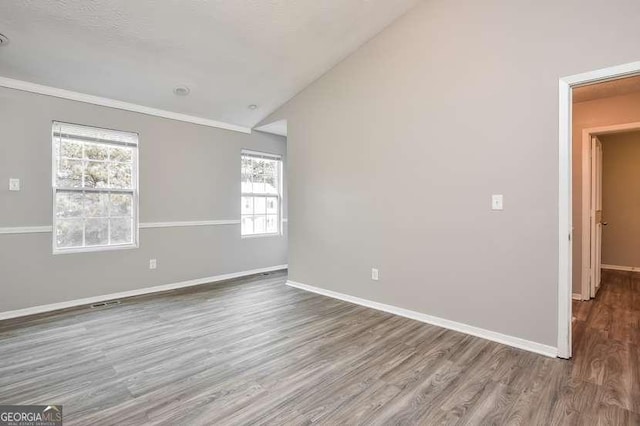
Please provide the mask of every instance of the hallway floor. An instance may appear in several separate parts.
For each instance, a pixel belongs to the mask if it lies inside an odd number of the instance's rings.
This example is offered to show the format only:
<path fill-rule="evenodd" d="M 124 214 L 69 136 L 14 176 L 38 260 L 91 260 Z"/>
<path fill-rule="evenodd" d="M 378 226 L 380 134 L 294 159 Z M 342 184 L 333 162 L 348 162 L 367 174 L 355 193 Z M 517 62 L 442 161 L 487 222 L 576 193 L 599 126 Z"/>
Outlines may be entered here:
<path fill-rule="evenodd" d="M 573 327 L 573 355 L 571 376 L 581 380 L 577 387 L 584 389 L 580 392 L 586 404 L 596 404 L 602 401 L 623 408 L 633 421 L 640 423 L 640 273 L 603 270 L 602 277 L 602 285 L 595 299 L 588 301 L 573 301 L 573 315 L 575 319 Z"/>

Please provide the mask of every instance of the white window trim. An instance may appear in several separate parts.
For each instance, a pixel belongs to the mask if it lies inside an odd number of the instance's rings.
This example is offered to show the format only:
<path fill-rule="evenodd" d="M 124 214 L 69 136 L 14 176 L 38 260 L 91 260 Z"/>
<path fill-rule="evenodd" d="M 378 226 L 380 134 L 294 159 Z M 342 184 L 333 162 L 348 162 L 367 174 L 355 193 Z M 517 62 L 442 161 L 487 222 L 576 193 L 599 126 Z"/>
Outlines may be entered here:
<path fill-rule="evenodd" d="M 278 192 L 277 196 L 278 210 L 277 224 L 278 228 L 277 232 L 271 233 L 250 234 L 244 235 L 242 233 L 242 212 L 240 212 L 240 219 L 241 223 L 240 228 L 241 239 L 265 238 L 272 237 L 279 237 L 283 235 L 283 228 L 282 221 L 283 215 L 282 211 L 283 173 L 283 156 L 281 155 L 244 149 L 241 152 L 241 161 L 243 156 L 247 156 L 274 160 L 278 161 Z M 241 191 L 241 197 L 249 197 L 264 196 L 265 198 L 270 197 L 274 197 L 274 194 L 268 194 L 246 193 Z"/>
<path fill-rule="evenodd" d="M 52 205 L 52 251 L 53 255 L 85 253 L 133 249 L 139 248 L 139 157 L 140 135 L 136 132 L 131 132 L 86 125 L 57 121 L 52 121 L 51 126 L 52 131 L 51 136 L 51 161 L 52 197 L 51 201 Z M 132 204 L 133 214 L 132 235 L 133 239 L 133 243 L 80 247 L 58 248 L 56 242 L 57 225 L 56 202 L 56 194 L 59 190 L 63 191 L 67 190 L 81 192 L 76 188 L 58 188 L 56 176 L 57 169 L 56 160 L 56 142 L 53 130 L 56 123 L 95 128 L 135 134 L 137 138 L 136 148 L 133 152 L 132 165 L 132 181 L 134 185 L 133 191 L 125 190 L 128 193 L 132 192 L 133 198 Z M 107 193 L 116 191 L 91 188 L 90 191 Z"/>

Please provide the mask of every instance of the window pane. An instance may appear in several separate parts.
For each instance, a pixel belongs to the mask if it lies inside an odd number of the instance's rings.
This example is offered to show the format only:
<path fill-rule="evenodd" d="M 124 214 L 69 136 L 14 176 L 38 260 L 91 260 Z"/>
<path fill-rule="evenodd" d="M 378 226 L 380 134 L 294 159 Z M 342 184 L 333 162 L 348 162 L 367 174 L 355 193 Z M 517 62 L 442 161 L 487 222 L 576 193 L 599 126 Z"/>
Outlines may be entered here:
<path fill-rule="evenodd" d="M 102 144 L 85 143 L 84 150 L 84 158 L 92 160 L 107 160 L 108 156 L 108 148 L 106 145 Z"/>
<path fill-rule="evenodd" d="M 280 188 L 279 176 L 281 163 L 278 159 L 259 158 L 243 153 L 241 170 L 242 186 L 241 208 L 242 216 L 242 235 L 273 234 L 279 232 Z"/>
<path fill-rule="evenodd" d="M 252 158 L 252 173 L 254 177 L 254 181 L 260 180 L 259 177 L 264 175 L 264 160 L 256 158 Z"/>
<path fill-rule="evenodd" d="M 53 122 L 54 187 L 56 187 L 54 213 L 56 227 L 54 231 L 55 247 L 62 249 L 130 244 L 135 243 L 137 222 L 136 209 L 134 205 L 137 176 L 133 162 L 137 154 L 137 134 L 66 123 Z M 132 145 L 126 146 L 114 145 L 118 142 L 125 142 Z"/>
<path fill-rule="evenodd" d="M 58 187 L 77 188 L 82 187 L 82 182 L 83 162 L 80 160 L 71 160 L 63 159 L 59 161 L 57 176 L 57 181 L 56 183 Z"/>
<path fill-rule="evenodd" d="M 241 214 L 245 215 L 246 214 L 252 214 L 253 212 L 253 197 L 242 197 L 241 204 Z"/>
<path fill-rule="evenodd" d="M 257 234 L 265 233 L 266 231 L 266 216 L 254 216 L 254 233 Z"/>
<path fill-rule="evenodd" d="M 266 198 L 264 197 L 254 197 L 254 202 L 253 200 L 254 206 L 254 214 L 266 214 Z"/>
<path fill-rule="evenodd" d="M 261 194 L 265 193 L 265 188 L 264 177 L 262 176 L 253 176 L 252 192 L 255 193 Z"/>
<path fill-rule="evenodd" d="M 251 193 L 252 191 L 251 174 L 244 174 L 244 172 L 241 176 L 241 192 L 244 193 Z"/>
<path fill-rule="evenodd" d="M 132 152 L 133 154 L 132 148 L 128 147 L 109 147 L 109 157 L 110 161 L 127 162 L 132 162 Z"/>
<path fill-rule="evenodd" d="M 278 216 L 276 215 L 268 215 L 267 217 L 266 232 L 269 233 L 277 233 L 278 231 Z"/>
<path fill-rule="evenodd" d="M 108 217 L 108 194 L 94 193 L 86 193 L 85 196 L 84 207 L 85 217 Z"/>
<path fill-rule="evenodd" d="M 263 160 L 264 162 L 264 174 L 267 175 L 274 175 L 276 174 L 277 166 L 277 162 L 274 160 Z"/>
<path fill-rule="evenodd" d="M 60 192 L 56 194 L 56 216 L 63 218 L 82 217 L 83 213 L 83 194 L 74 192 Z"/>
<path fill-rule="evenodd" d="M 86 164 L 84 186 L 88 188 L 106 188 L 108 184 L 108 167 L 107 163 L 103 162 L 87 161 Z"/>
<path fill-rule="evenodd" d="M 253 159 L 252 176 L 253 187 L 252 190 L 255 193 L 264 193 L 265 189 L 264 180 L 264 161 L 260 159 Z"/>
<path fill-rule="evenodd" d="M 124 244 L 133 242 L 132 225 L 132 219 L 126 218 L 120 218 L 116 219 L 110 219 L 111 227 L 111 244 Z"/>
<path fill-rule="evenodd" d="M 109 173 L 109 182 L 111 188 L 121 189 L 125 189 L 132 188 L 132 171 L 131 164 L 121 163 L 111 163 Z"/>
<path fill-rule="evenodd" d="M 76 142 L 68 140 L 62 140 L 60 144 L 60 155 L 63 157 L 74 158 L 78 158 L 78 159 L 82 158 L 82 142 Z"/>
<path fill-rule="evenodd" d="M 56 238 L 57 246 L 61 248 L 78 247 L 83 245 L 83 219 L 58 219 L 57 221 Z"/>
<path fill-rule="evenodd" d="M 111 202 L 110 211 L 110 216 L 124 216 L 131 217 L 133 211 L 132 207 L 133 201 L 133 194 L 111 194 L 110 198 Z"/>
<path fill-rule="evenodd" d="M 277 194 L 278 192 L 277 179 L 275 175 L 265 175 L 265 192 L 271 194 Z"/>
<path fill-rule="evenodd" d="M 244 235 L 251 235 L 254 233 L 253 222 L 253 216 L 243 216 L 241 220 L 241 234 Z"/>
<path fill-rule="evenodd" d="M 277 194 L 278 192 L 278 175 L 277 162 L 272 160 L 265 160 L 264 171 L 265 191 L 266 193 Z"/>
<path fill-rule="evenodd" d="M 278 214 L 278 198 L 276 197 L 268 197 L 266 200 L 266 213 L 269 214 Z"/>
<path fill-rule="evenodd" d="M 252 186 L 251 182 L 252 176 L 252 161 L 250 158 L 243 156 L 241 159 L 241 192 L 246 193 L 252 192 Z"/>
<path fill-rule="evenodd" d="M 86 219 L 85 228 L 85 246 L 108 245 L 108 229 L 109 219 Z"/>

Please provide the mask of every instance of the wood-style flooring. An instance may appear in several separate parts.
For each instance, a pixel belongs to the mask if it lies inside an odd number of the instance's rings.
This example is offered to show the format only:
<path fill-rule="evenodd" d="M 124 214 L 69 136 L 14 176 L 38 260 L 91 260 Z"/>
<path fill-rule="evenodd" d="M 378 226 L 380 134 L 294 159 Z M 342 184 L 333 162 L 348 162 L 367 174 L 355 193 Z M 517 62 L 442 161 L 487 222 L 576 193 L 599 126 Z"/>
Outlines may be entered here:
<path fill-rule="evenodd" d="M 640 424 L 640 337 L 639 333 L 640 281 L 629 274 L 604 273 L 605 283 L 596 301 L 575 303 L 575 358 L 571 361 L 554 359 L 285 286 L 286 274 L 281 272 L 163 294 L 122 300 L 122 304 L 106 308 L 87 308 L 0 322 L 0 404 L 62 404 L 66 425 L 227 425 L 260 424 L 285 425 L 495 424 L 548 425 L 583 424 Z"/>

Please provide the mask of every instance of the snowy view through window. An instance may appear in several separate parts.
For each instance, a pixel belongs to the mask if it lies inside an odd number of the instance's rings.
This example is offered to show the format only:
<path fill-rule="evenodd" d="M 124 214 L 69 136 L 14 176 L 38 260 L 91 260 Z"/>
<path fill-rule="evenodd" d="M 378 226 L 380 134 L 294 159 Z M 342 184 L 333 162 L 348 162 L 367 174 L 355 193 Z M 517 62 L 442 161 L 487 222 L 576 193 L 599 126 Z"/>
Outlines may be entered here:
<path fill-rule="evenodd" d="M 72 249 L 129 246 L 136 244 L 137 214 L 137 195 L 136 191 L 137 177 L 137 135 L 135 134 L 63 123 L 54 123 L 53 132 L 54 154 L 54 194 L 55 200 L 54 223 L 55 227 L 54 249 L 61 251 Z"/>

